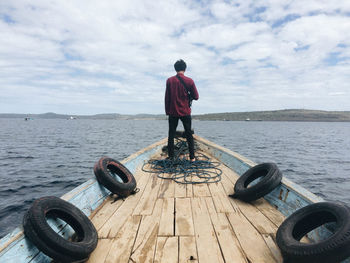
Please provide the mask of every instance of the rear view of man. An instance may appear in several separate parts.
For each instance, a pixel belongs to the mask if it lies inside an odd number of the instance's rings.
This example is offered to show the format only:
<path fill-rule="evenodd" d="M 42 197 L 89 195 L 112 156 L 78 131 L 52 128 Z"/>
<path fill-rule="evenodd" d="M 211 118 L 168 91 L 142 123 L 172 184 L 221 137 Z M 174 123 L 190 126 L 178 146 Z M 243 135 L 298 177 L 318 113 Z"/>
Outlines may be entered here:
<path fill-rule="evenodd" d="M 198 100 L 199 96 L 197 89 L 194 82 L 191 78 L 184 76 L 187 67 L 185 62 L 182 59 L 177 61 L 174 65 L 175 70 L 178 74 L 167 79 L 166 85 L 165 100 L 165 109 L 166 113 L 169 117 L 168 151 L 168 156 L 171 160 L 174 156 L 174 139 L 179 118 L 182 121 L 185 131 L 187 141 L 189 148 L 190 158 L 190 162 L 195 160 L 194 152 L 194 148 L 193 137 L 191 131 L 191 108 L 190 108 L 192 99 L 194 100 Z"/>

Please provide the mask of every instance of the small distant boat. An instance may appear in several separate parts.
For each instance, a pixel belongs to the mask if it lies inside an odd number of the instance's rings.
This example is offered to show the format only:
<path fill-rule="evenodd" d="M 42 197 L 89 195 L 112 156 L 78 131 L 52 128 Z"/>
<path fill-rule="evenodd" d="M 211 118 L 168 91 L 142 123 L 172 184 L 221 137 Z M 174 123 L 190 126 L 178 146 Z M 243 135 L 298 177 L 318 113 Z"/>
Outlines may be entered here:
<path fill-rule="evenodd" d="M 245 122 L 246 121 L 250 121 L 250 118 L 246 118 Z"/>
<path fill-rule="evenodd" d="M 209 263 L 222 262 L 283 263 L 282 255 L 276 243 L 276 231 L 287 217 L 305 206 L 324 201 L 302 187 L 284 178 L 279 186 L 264 197 L 249 203 L 227 197 L 234 192 L 235 182 L 248 170 L 257 165 L 241 155 L 198 136 L 193 135 L 199 152 L 203 152 L 218 162 L 223 174 L 220 182 L 205 184 L 179 184 L 172 180 L 162 179 L 141 169 L 142 165 L 150 159 L 161 159 L 162 148 L 167 145 L 167 137 L 131 155 L 121 162 L 135 177 L 139 192 L 126 198 L 115 200 L 107 189 L 101 186 L 94 177 L 61 197 L 75 206 L 88 216 L 98 232 L 98 245 L 86 262 L 186 262 Z M 8 263 L 37 262 L 51 262 L 50 258 L 42 253 L 24 236 L 22 226 L 0 240 L 0 262 Z M 308 233 L 305 238 L 305 242 L 318 242 L 332 236 L 336 229 L 324 225 Z M 75 233 L 64 224 L 53 221 L 49 223 L 68 239 Z M 342 261 L 349 263 L 349 259 Z"/>
<path fill-rule="evenodd" d="M 76 117 L 72 116 L 70 116 L 69 120 L 73 120 L 78 119 Z"/>

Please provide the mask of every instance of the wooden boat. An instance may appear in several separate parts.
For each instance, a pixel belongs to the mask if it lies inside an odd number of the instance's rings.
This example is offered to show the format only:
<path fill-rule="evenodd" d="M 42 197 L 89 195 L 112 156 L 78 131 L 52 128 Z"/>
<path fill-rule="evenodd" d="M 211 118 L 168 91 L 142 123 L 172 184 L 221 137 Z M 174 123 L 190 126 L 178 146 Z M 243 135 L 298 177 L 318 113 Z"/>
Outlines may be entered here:
<path fill-rule="evenodd" d="M 264 198 L 248 203 L 227 197 L 233 193 L 234 185 L 239 176 L 256 164 L 244 157 L 198 136 L 193 136 L 200 150 L 219 162 L 223 172 L 221 182 L 210 184 L 178 184 L 173 181 L 161 179 L 141 169 L 142 164 L 151 158 L 160 158 L 162 147 L 168 142 L 164 139 L 128 157 L 121 162 L 134 174 L 140 191 L 136 194 L 116 201 L 110 196 L 110 192 L 103 187 L 93 178 L 61 197 L 82 210 L 91 220 L 98 232 L 98 245 L 87 262 L 189 262 L 208 263 L 219 262 L 265 263 L 284 262 L 275 241 L 276 231 L 285 218 L 300 208 L 312 203 L 324 201 L 300 186 L 283 177 L 282 184 Z M 51 259 L 39 251 L 23 234 L 23 229 L 20 227 L 0 240 L 0 262 L 6 263 L 17 262 L 51 262 Z M 307 238 L 311 241 L 317 241 L 331 234 L 331 230 L 321 227 L 308 234 Z M 67 226 L 51 221 L 50 225 L 68 239 L 73 233 Z M 349 259 L 342 262 L 350 262 Z"/>

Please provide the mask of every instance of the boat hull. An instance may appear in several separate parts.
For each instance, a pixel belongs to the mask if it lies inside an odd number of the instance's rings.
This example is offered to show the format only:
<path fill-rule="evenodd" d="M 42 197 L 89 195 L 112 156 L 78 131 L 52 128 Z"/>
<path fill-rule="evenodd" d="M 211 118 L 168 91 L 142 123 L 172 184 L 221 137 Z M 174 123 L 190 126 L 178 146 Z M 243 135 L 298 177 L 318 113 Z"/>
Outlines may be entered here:
<path fill-rule="evenodd" d="M 265 199 L 284 215 L 288 216 L 297 210 L 309 204 L 324 201 L 322 199 L 300 186 L 292 182 L 285 178 L 283 178 L 281 185 L 264 197 Z M 0 262 L 16 263 L 21 262 L 51 262 L 51 259 L 39 252 L 34 245 L 24 237 L 22 227 L 19 227 L 11 233 L 0 240 Z M 94 177 L 61 197 L 63 199 L 71 203 L 80 209 L 88 216 L 89 216 L 99 207 L 111 193 L 103 187 L 99 185 Z M 198 136 L 194 135 L 194 139 L 201 150 L 210 154 L 239 175 L 241 175 L 250 168 L 256 165 L 254 162 L 234 152 L 202 138 Z M 146 161 L 156 154 L 160 152 L 162 148 L 167 142 L 167 137 L 135 153 L 121 162 L 133 173 Z M 309 239 L 316 241 L 323 240 L 333 232 L 325 227 L 321 227 L 308 234 Z M 54 222 L 50 222 L 54 228 L 58 228 L 58 231 L 64 232 L 67 238 L 73 234 L 62 226 L 61 228 Z M 350 263 L 349 259 L 343 262 Z"/>

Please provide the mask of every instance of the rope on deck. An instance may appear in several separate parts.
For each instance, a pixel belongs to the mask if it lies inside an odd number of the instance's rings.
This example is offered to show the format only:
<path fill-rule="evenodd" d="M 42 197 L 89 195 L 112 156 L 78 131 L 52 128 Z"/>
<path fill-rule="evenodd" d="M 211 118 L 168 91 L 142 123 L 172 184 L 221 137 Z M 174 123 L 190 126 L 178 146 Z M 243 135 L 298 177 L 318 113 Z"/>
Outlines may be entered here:
<path fill-rule="evenodd" d="M 158 177 L 164 179 L 171 179 L 178 183 L 183 184 L 192 184 L 211 183 L 215 183 L 221 181 L 222 170 L 217 167 L 221 164 L 218 162 L 211 161 L 209 157 L 202 153 L 196 153 L 196 160 L 193 162 L 191 162 L 184 157 L 188 154 L 187 142 L 181 139 L 175 138 L 176 142 L 174 148 L 174 159 L 151 159 L 143 165 L 142 170 L 146 172 L 153 173 L 157 174 Z M 195 144 L 195 149 L 199 148 Z"/>

